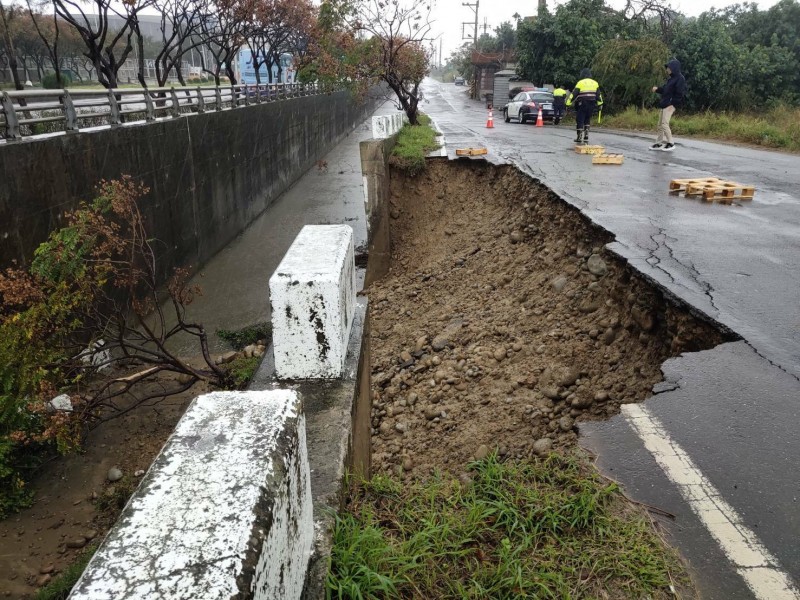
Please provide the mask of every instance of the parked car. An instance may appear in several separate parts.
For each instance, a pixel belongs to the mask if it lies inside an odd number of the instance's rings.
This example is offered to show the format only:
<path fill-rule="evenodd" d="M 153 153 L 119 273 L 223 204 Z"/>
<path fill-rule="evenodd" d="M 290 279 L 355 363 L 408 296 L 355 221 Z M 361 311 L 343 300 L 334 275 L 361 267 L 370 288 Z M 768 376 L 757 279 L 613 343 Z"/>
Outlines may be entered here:
<path fill-rule="evenodd" d="M 552 93 L 540 91 L 524 91 L 517 94 L 503 109 L 503 114 L 505 122 L 509 122 L 513 117 L 522 124 L 529 120 L 536 121 L 540 106 L 542 111 L 543 119 L 553 121 L 555 114 L 553 105 L 554 99 Z"/>
<path fill-rule="evenodd" d="M 461 86 L 465 85 L 465 79 L 462 77 L 455 77 L 454 82 L 455 85 L 461 85 Z"/>

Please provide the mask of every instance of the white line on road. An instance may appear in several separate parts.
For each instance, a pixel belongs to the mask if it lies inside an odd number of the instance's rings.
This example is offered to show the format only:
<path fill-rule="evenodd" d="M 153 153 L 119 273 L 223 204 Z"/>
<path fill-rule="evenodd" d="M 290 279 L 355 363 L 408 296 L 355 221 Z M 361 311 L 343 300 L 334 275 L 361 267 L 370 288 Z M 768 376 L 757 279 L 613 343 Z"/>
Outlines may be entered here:
<path fill-rule="evenodd" d="M 736 570 L 758 600 L 800 600 L 800 594 L 788 575 L 781 568 L 776 558 L 766 549 L 733 508 L 724 500 L 719 492 L 697 467 L 685 451 L 671 439 L 660 421 L 640 404 L 622 405 L 622 410 L 632 426 L 668 477 L 674 482 L 683 497 L 718 543 Z"/>

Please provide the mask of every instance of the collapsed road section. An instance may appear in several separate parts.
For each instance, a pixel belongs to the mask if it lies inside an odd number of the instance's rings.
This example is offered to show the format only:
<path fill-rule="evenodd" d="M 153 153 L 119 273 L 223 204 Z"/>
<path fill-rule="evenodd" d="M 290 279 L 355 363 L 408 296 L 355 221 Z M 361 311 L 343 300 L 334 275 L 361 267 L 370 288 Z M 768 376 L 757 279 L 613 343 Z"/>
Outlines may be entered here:
<path fill-rule="evenodd" d="M 390 198 L 392 265 L 388 275 L 370 287 L 373 364 L 373 466 L 405 476 L 424 476 L 438 469 L 460 474 L 469 460 L 496 451 L 501 457 L 525 458 L 576 444 L 576 421 L 604 419 L 619 412 L 621 405 L 643 401 L 661 379 L 660 365 L 671 356 L 710 348 L 737 338 L 673 300 L 604 248 L 612 237 L 538 183 L 510 166 L 494 166 L 481 162 L 452 162 L 433 160 L 423 174 L 412 178 L 393 171 Z"/>

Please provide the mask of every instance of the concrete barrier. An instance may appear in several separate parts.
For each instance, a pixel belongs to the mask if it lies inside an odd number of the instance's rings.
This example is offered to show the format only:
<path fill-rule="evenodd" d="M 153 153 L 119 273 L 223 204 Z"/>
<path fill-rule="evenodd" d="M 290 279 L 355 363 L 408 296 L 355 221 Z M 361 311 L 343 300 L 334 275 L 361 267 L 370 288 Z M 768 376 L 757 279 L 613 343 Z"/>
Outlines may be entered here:
<path fill-rule="evenodd" d="M 392 136 L 400 131 L 404 124 L 408 122 L 408 118 L 404 112 L 399 112 L 394 114 L 388 115 L 372 116 L 372 134 L 374 139 L 384 139 Z"/>
<path fill-rule="evenodd" d="M 220 392 L 199 396 L 190 406 L 114 526 L 101 545 L 70 595 L 70 600 L 127 599 L 159 600 L 220 599 L 294 600 L 302 597 L 314 536 L 309 464 L 307 456 L 305 422 L 300 398 L 295 391 L 275 390 L 255 392 Z"/>
<path fill-rule="evenodd" d="M 339 378 L 342 374 L 353 316 L 355 299 L 355 271 L 352 227 L 345 225 L 306 225 L 298 235 L 269 281 L 270 297 L 273 330 L 272 335 L 276 372 L 279 379 L 300 379 Z"/>

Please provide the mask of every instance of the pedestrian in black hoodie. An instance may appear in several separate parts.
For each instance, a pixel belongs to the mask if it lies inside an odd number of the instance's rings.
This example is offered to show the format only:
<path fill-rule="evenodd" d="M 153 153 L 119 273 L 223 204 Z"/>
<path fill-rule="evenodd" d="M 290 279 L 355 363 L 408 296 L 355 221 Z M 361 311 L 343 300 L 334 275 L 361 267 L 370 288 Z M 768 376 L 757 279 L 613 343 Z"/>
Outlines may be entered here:
<path fill-rule="evenodd" d="M 670 124 L 670 120 L 676 109 L 682 106 L 686 92 L 686 81 L 684 76 L 681 72 L 681 66 L 678 60 L 672 59 L 665 65 L 668 75 L 668 79 L 662 87 L 653 87 L 652 92 L 661 94 L 660 108 L 661 112 L 656 143 L 650 147 L 651 150 L 674 151 L 674 146 Z"/>

